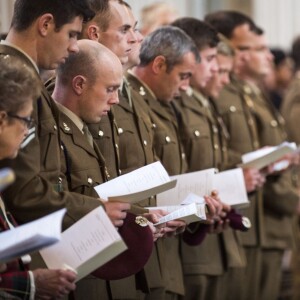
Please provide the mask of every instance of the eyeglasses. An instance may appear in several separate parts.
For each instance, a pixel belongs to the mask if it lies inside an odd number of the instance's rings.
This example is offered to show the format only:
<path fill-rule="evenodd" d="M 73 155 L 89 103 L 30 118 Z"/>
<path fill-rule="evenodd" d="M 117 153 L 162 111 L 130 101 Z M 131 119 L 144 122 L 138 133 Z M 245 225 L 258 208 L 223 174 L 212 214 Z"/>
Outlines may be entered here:
<path fill-rule="evenodd" d="M 15 114 L 7 113 L 8 117 L 17 119 L 23 122 L 28 129 L 32 128 L 34 125 L 34 119 L 31 117 L 22 117 Z"/>

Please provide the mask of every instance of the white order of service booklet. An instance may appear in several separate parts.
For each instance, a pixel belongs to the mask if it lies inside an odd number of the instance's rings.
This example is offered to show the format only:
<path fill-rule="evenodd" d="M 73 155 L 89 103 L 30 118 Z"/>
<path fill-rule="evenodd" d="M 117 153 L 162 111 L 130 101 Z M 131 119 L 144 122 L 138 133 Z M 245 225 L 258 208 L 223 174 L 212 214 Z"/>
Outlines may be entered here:
<path fill-rule="evenodd" d="M 62 209 L 44 217 L 20 226 L 11 229 L 0 233 L 0 261 L 5 262 L 22 256 L 41 249 L 48 246 L 58 242 L 61 238 L 62 219 L 67 209 Z"/>
<path fill-rule="evenodd" d="M 284 142 L 277 146 L 265 147 L 252 152 L 247 153 L 242 156 L 242 162 L 239 166 L 243 168 L 251 168 L 251 167 L 259 169 L 263 168 L 275 162 L 274 169 L 279 171 L 285 167 L 283 166 L 289 166 L 281 162 L 275 163 L 281 159 L 286 155 L 297 151 L 299 152 L 295 143 Z"/>
<path fill-rule="evenodd" d="M 116 229 L 110 220 L 102 207 L 98 207 L 86 215 L 68 229 L 62 233 L 61 242 L 40 251 L 40 253 L 49 269 L 58 269 L 68 267 L 77 271 L 77 281 L 86 276 L 127 249 L 127 247 Z"/>
<path fill-rule="evenodd" d="M 218 173 L 216 169 L 212 168 L 210 169 L 173 176 L 170 178 L 178 180 L 175 188 L 162 193 L 157 196 L 157 206 L 170 206 L 188 204 L 192 202 L 186 203 L 187 196 L 191 193 L 201 197 L 206 195 L 210 195 L 213 190 L 219 191 L 219 196 L 221 201 L 236 208 L 247 207 L 249 203 L 245 185 L 243 173 L 241 168 L 238 168 L 221 172 Z"/>
<path fill-rule="evenodd" d="M 118 177 L 95 187 L 95 189 L 100 198 L 104 200 L 113 201 L 128 202 L 133 204 L 157 194 L 161 193 L 167 190 L 174 188 L 176 184 L 176 180 L 171 180 L 167 172 L 160 162 L 155 162 L 138 169 L 131 172 Z"/>

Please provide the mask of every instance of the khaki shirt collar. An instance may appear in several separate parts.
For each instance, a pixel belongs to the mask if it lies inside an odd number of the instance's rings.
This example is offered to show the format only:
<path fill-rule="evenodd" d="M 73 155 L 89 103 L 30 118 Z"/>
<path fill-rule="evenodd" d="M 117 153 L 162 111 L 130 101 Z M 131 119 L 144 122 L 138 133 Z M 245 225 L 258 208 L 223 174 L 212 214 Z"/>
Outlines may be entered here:
<path fill-rule="evenodd" d="M 144 87 L 151 96 L 152 97 L 155 99 L 157 99 L 157 98 L 154 93 L 151 89 L 144 81 L 139 78 L 130 70 L 127 71 L 127 72 L 139 81 Z"/>
<path fill-rule="evenodd" d="M 84 135 L 83 129 L 84 125 L 84 122 L 75 114 L 70 110 L 61 104 L 57 102 L 56 103 L 60 111 L 66 115 L 76 126 Z"/>

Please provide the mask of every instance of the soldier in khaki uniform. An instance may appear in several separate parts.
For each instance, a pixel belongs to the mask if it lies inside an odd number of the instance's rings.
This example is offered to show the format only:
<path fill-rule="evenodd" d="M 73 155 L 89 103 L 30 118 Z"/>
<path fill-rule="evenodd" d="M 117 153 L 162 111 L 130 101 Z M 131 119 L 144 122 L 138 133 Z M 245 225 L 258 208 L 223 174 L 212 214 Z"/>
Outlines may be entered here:
<path fill-rule="evenodd" d="M 219 40 L 214 29 L 199 20 L 191 18 L 183 18 L 175 21 L 173 25 L 182 29 L 193 39 L 200 53 L 201 61 L 191 79 L 191 88 L 181 93 L 181 97 L 175 100 L 181 113 L 180 131 L 188 163 L 188 170 L 192 172 L 213 167 L 223 171 L 227 164 L 227 145 L 228 133 L 212 102 L 203 94 L 206 84 L 210 78 L 219 76 L 219 71 L 217 63 L 217 45 Z M 240 290 L 234 281 L 227 273 L 228 281 L 224 281 L 224 274 L 233 268 L 245 266 L 245 257 L 237 233 L 229 229 L 220 234 L 208 235 L 200 246 L 190 246 L 183 242 L 181 247 L 186 289 L 185 299 L 240 299 Z M 229 289 L 230 285 L 235 285 L 234 289 Z"/>
<path fill-rule="evenodd" d="M 152 122 L 148 113 L 149 109 L 139 94 L 132 90 L 124 78 L 123 86 L 119 94 L 120 103 L 111 112 L 108 118 L 102 118 L 100 123 L 94 124 L 90 124 L 89 128 L 96 142 L 104 156 L 108 170 L 116 170 L 111 174 L 111 178 L 124 174 L 155 161 L 153 147 L 153 135 Z M 96 13 L 96 18 L 86 25 L 83 32 L 83 36 L 91 39 L 95 39 L 107 46 L 118 56 L 123 66 L 124 72 L 130 67 L 136 64 L 138 59 L 140 43 L 143 40 L 141 36 L 138 41 L 134 33 L 136 21 L 128 4 L 124 2 L 112 1 L 109 3 L 110 11 L 110 19 L 105 23 L 105 17 L 102 10 L 97 8 Z M 145 293 L 151 293 L 145 297 L 152 299 L 157 299 L 163 297 L 165 290 L 161 271 L 163 258 L 157 252 L 162 253 L 162 243 L 159 239 L 155 245 L 155 250 L 145 268 L 145 270 L 136 275 L 136 280 L 132 277 L 115 282 L 111 282 L 112 292 L 113 299 L 134 299 L 145 296 L 141 294 L 137 295 L 137 290 L 141 290 Z M 156 206 L 155 197 L 138 203 L 141 206 Z M 120 34 L 119 28 L 124 27 L 126 34 Z M 129 64 L 128 49 L 130 49 L 131 61 Z M 121 38 L 114 39 L 115 33 Z M 141 212 L 145 212 L 149 210 L 141 208 Z M 99 1 L 94 1 L 95 6 Z"/>
<path fill-rule="evenodd" d="M 300 114 L 300 94 L 299 90 L 300 86 L 300 58 L 299 54 L 300 48 L 300 39 L 298 36 L 294 41 L 292 47 L 291 56 L 293 60 L 295 72 L 293 80 L 290 85 L 284 98 L 281 108 L 281 112 L 285 120 L 287 132 L 290 140 L 295 141 L 299 146 L 300 142 L 300 134 L 297 128 L 298 119 Z"/>
<path fill-rule="evenodd" d="M 300 132 L 298 128 L 298 123 L 300 112 L 300 71 L 300 55 L 299 57 L 300 49 L 300 39 L 298 36 L 294 41 L 292 47 L 291 54 L 294 64 L 295 71 L 293 79 L 289 87 L 282 103 L 281 110 L 282 115 L 285 120 L 286 128 L 289 140 L 295 142 L 299 147 L 300 143 Z M 300 257 L 297 250 L 293 253 L 292 268 L 293 273 L 294 271 L 293 281 L 294 291 L 294 295 L 293 299 L 298 300 L 300 297 Z M 299 165 L 296 169 L 296 175 L 298 178 L 298 183 L 300 179 L 300 170 Z M 299 238 L 300 234 L 299 229 L 299 223 L 296 230 Z M 298 216 L 299 214 L 299 206 L 298 208 Z M 298 217 L 298 224 L 299 222 L 299 215 Z"/>
<path fill-rule="evenodd" d="M 261 227 L 263 236 L 261 243 L 261 264 L 259 296 L 262 299 L 277 299 L 280 282 L 280 269 L 283 250 L 292 246 L 293 242 L 293 232 L 291 228 L 292 215 L 298 201 L 298 196 L 294 189 L 289 171 L 286 171 L 276 176 L 271 174 L 267 177 L 267 181 L 263 189 L 264 227 Z M 242 86 L 246 103 L 249 108 L 257 129 L 257 137 L 261 146 L 272 145 L 282 142 L 285 138 L 285 133 L 282 127 L 282 119 L 277 115 L 275 110 L 266 99 L 263 98 L 257 86 L 259 82 L 269 69 L 271 56 L 267 47 L 261 30 L 257 27 L 251 32 L 246 26 L 240 26 L 239 30 L 236 30 L 236 36 L 231 38 L 231 42 L 235 44 L 238 48 L 246 50 L 248 55 L 248 60 L 239 69 L 239 78 L 244 80 Z"/>
<path fill-rule="evenodd" d="M 64 176 L 60 174 L 60 146 L 57 121 L 58 115 L 58 110 L 54 102 L 43 86 L 41 97 L 34 105 L 33 116 L 37 124 L 31 131 L 29 135 L 24 141 L 23 146 L 17 158 L 9 163 L 18 176 L 15 182 L 3 195 L 19 223 L 32 220 L 64 207 L 68 207 L 68 212 L 64 220 L 64 227 L 68 226 L 92 209 L 100 205 L 93 202 L 82 202 L 82 197 L 62 189 L 67 186 Z M 55 69 L 69 53 L 78 52 L 76 37 L 81 28 L 82 18 L 87 19 L 94 15 L 84 2 L 80 9 L 73 7 L 73 3 L 66 1 L 43 1 L 39 11 L 31 12 L 31 7 L 37 7 L 29 1 L 16 1 L 13 19 L 13 24 L 6 40 L 1 46 L 1 53 L 19 57 L 37 73 L 39 68 L 46 69 Z M 48 29 L 42 34 L 48 37 L 39 43 L 40 31 L 46 28 Z M 45 43 L 56 47 L 45 53 Z M 62 21 L 58 25 L 52 20 L 58 20 L 59 15 Z M 45 11 L 52 11 L 54 6 L 53 14 L 47 15 Z M 40 23 L 39 27 L 35 26 Z"/>
<path fill-rule="evenodd" d="M 120 165 L 121 175 L 129 171 L 153 162 L 157 160 L 154 151 L 154 130 L 155 125 L 151 110 L 145 102 L 142 96 L 133 89 L 125 78 L 119 105 L 114 109 L 116 123 L 118 127 L 118 131 L 120 160 Z M 148 287 L 150 291 L 149 295 L 145 295 L 145 299 L 165 299 L 166 287 L 169 281 L 169 267 L 165 262 L 165 258 L 167 254 L 164 248 L 164 240 L 158 240 L 155 246 L 155 250 L 152 255 L 144 270 Z M 141 43 L 143 39 L 142 35 L 136 31 L 137 42 L 132 47 L 128 62 L 124 66 L 124 71 L 135 66 L 139 63 L 139 55 Z M 168 222 L 168 229 L 164 227 L 164 231 L 172 231 L 183 224 L 181 221 Z M 138 204 L 142 206 L 156 206 L 156 199 L 153 197 Z M 133 25 L 136 21 L 132 14 Z M 131 76 L 128 73 L 128 78 Z"/>
<path fill-rule="evenodd" d="M 300 97 L 299 93 L 300 83 L 300 75 L 299 71 L 297 71 L 293 80 L 289 88 L 282 104 L 281 112 L 284 117 L 286 121 L 286 125 L 288 132 L 289 138 L 291 141 L 295 141 L 299 146 L 300 143 L 300 136 L 299 131 L 297 127 L 298 120 L 300 113 Z"/>
<path fill-rule="evenodd" d="M 187 84 L 190 74 L 193 70 L 198 54 L 192 43 L 182 31 L 166 27 L 156 31 L 144 40 L 141 51 L 141 64 L 127 77 L 133 89 L 143 96 L 144 100 L 151 109 L 154 133 L 154 145 L 156 154 L 162 162 L 170 175 L 183 173 L 186 169 L 186 163 L 183 153 L 178 134 L 178 123 L 172 106 L 168 103 L 179 91 L 179 86 Z M 179 246 L 177 238 L 164 239 L 165 254 L 164 262 L 167 267 L 163 268 L 163 272 L 167 272 L 164 277 L 166 279 L 165 286 L 167 293 L 165 299 L 175 299 L 179 295 L 183 295 L 184 290 L 180 258 L 179 257 Z M 168 44 L 169 45 L 170 57 L 162 56 Z M 156 75 L 152 73 L 151 69 L 156 69 Z M 166 68 L 170 68 L 170 73 L 166 72 Z M 171 64 L 167 59 L 173 61 Z M 156 37 L 159 41 L 158 45 Z"/>
<path fill-rule="evenodd" d="M 215 104 L 225 123 L 229 133 L 228 150 L 229 167 L 234 167 L 241 162 L 241 155 L 248 152 L 254 151 L 260 147 L 256 122 L 252 110 L 252 106 L 244 82 L 237 78 L 241 68 L 249 59 L 248 52 L 251 46 L 246 34 L 250 35 L 256 29 L 255 25 L 248 17 L 236 12 L 226 12 L 220 11 L 206 16 L 205 20 L 226 37 L 235 51 L 235 55 L 233 73 L 230 84 L 222 90 L 218 99 L 214 99 Z M 262 261 L 261 256 L 261 247 L 264 239 L 263 232 L 263 213 L 262 190 L 258 188 L 263 184 L 263 177 L 256 169 L 249 169 L 247 174 L 244 173 L 250 204 L 249 208 L 243 209 L 243 213 L 251 220 L 252 226 L 248 232 L 241 234 L 242 241 L 247 259 L 247 265 L 244 274 L 240 274 L 239 279 L 243 287 L 243 294 L 239 299 L 259 299 L 260 278 Z M 243 31 L 243 35 L 239 34 Z"/>
<path fill-rule="evenodd" d="M 263 244 L 262 261 L 261 294 L 261 299 L 277 299 L 279 294 L 279 288 L 281 276 L 281 267 L 284 250 L 295 248 L 295 233 L 293 228 L 299 200 L 299 196 L 296 188 L 296 184 L 292 178 L 293 172 L 289 169 L 277 173 L 268 175 L 264 190 L 264 203 L 265 241 Z M 241 73 L 246 79 L 249 89 L 249 95 L 253 104 L 253 111 L 257 124 L 259 135 L 259 139 L 262 146 L 274 146 L 283 142 L 288 138 L 284 126 L 284 121 L 269 99 L 264 96 L 258 87 L 258 85 L 263 78 L 270 70 L 269 68 L 272 56 L 267 46 L 266 40 L 262 30 L 252 38 L 252 49 L 249 54 L 251 63 L 245 65 L 245 69 Z"/>
<path fill-rule="evenodd" d="M 110 1 L 108 5 L 108 10 L 102 7 L 102 0 L 91 1 L 91 6 L 95 12 L 95 18 L 83 26 L 82 37 L 97 41 L 106 46 L 116 54 L 121 61 L 122 65 L 128 61 L 128 54 L 131 49 L 131 45 L 136 41 L 135 37 L 129 16 L 129 12 L 127 8 L 124 4 L 117 1 Z M 114 116 L 114 109 L 112 108 L 108 115 L 102 117 L 100 122 L 88 125 L 90 131 L 105 160 L 106 167 L 109 173 L 109 179 L 112 179 L 120 175 L 119 142 L 118 138 L 117 125 Z M 114 282 L 110 282 L 111 290 L 113 299 L 134 299 L 136 296 L 136 284 L 134 276 Z M 120 32 L 119 28 L 123 28 L 124 32 Z M 113 39 L 116 35 L 119 39 Z"/>
<path fill-rule="evenodd" d="M 76 55 L 71 56 L 64 65 L 58 68 L 56 82 L 52 97 L 58 102 L 58 106 L 60 110 L 60 127 L 63 150 L 62 168 L 64 171 L 68 181 L 68 185 L 70 190 L 83 195 L 88 195 L 96 199 L 98 197 L 93 186 L 107 181 L 107 172 L 104 160 L 101 153 L 87 129 L 86 122 L 98 122 L 102 116 L 107 113 L 112 105 L 118 103 L 118 98 L 117 91 L 121 84 L 122 76 L 122 68 L 118 59 L 111 51 L 97 43 L 92 41 L 83 40 L 79 42 L 80 52 Z M 98 299 L 100 295 L 104 299 L 109 299 L 109 291 L 106 291 L 107 285 L 105 281 L 96 278 L 91 275 L 79 282 L 74 296 L 79 299 L 83 299 L 88 294 L 90 299 Z M 130 205 L 126 203 L 110 203 L 108 202 L 104 204 L 108 215 L 114 210 L 115 216 L 112 220 L 115 226 L 121 226 L 126 215 L 125 211 L 129 209 Z M 107 72 L 110 76 L 102 76 Z"/>

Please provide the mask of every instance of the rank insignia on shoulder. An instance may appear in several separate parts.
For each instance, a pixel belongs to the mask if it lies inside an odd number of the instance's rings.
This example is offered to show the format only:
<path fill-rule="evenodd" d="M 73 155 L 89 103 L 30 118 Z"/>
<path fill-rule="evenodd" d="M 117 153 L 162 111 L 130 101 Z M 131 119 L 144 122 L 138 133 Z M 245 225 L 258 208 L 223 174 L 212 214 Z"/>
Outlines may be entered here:
<path fill-rule="evenodd" d="M 66 131 L 70 131 L 70 127 L 64 122 L 63 121 L 64 130 Z"/>
<path fill-rule="evenodd" d="M 141 86 L 139 90 L 139 94 L 143 96 L 147 94 L 146 93 L 144 87 Z"/>
<path fill-rule="evenodd" d="M 243 87 L 244 93 L 249 94 L 253 93 L 252 92 L 251 88 L 248 86 L 246 85 Z"/>

